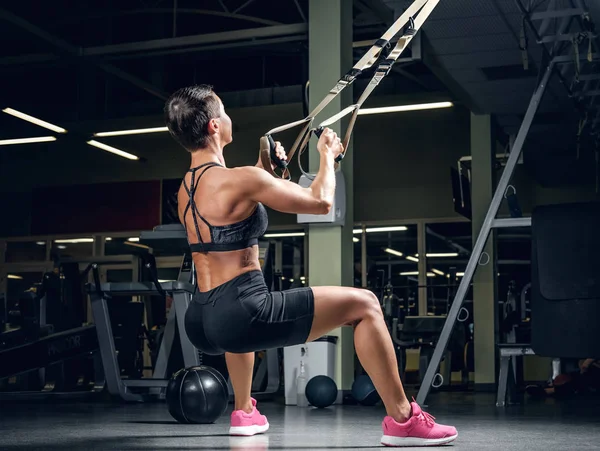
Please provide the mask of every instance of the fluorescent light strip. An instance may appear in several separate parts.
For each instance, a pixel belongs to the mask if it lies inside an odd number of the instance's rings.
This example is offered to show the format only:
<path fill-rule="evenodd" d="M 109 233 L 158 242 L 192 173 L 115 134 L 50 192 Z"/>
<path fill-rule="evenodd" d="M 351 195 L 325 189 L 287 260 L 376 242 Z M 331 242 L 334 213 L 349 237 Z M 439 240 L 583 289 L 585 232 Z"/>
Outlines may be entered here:
<path fill-rule="evenodd" d="M 453 257 L 457 257 L 460 255 L 457 253 L 426 253 L 426 257 L 430 257 L 434 258 L 436 257 L 440 258 Z M 415 254 L 416 257 L 418 257 L 418 254 Z"/>
<path fill-rule="evenodd" d="M 402 231 L 406 231 L 408 227 L 404 226 L 392 226 L 388 227 L 376 227 L 366 228 L 366 233 L 376 233 L 385 232 Z M 360 234 L 362 233 L 362 229 L 354 229 L 352 234 Z"/>
<path fill-rule="evenodd" d="M 46 242 L 44 241 L 37 241 L 36 244 L 41 246 L 42 245 L 46 245 Z"/>
<path fill-rule="evenodd" d="M 132 242 L 139 242 L 140 238 L 138 237 L 131 237 L 130 239 L 129 237 L 127 241 Z"/>
<path fill-rule="evenodd" d="M 366 233 L 394 232 L 392 231 L 406 231 L 408 227 L 404 226 L 392 226 L 390 227 L 378 227 L 366 228 Z M 291 232 L 289 233 L 269 233 L 264 235 L 265 238 L 294 237 L 305 236 L 305 232 Z M 362 229 L 353 229 L 353 234 L 362 234 Z M 358 242 L 358 239 L 353 239 L 354 242 Z"/>
<path fill-rule="evenodd" d="M 353 237 L 353 242 L 356 243 L 360 242 L 360 239 L 355 237 Z"/>
<path fill-rule="evenodd" d="M 406 271 L 408 272 L 403 272 L 399 273 L 399 275 L 404 276 L 418 276 L 420 272 L 416 271 Z M 427 272 L 427 277 L 435 277 L 435 274 L 432 272 Z"/>
<path fill-rule="evenodd" d="M 454 257 L 458 257 L 459 254 L 457 253 L 428 253 L 427 252 L 426 257 L 430 257 L 434 258 L 438 257 L 439 258 Z"/>
<path fill-rule="evenodd" d="M 41 137 L 23 138 L 16 139 L 0 140 L 0 145 L 10 145 L 25 144 L 45 142 L 49 142 L 56 141 L 56 137 L 50 136 Z"/>
<path fill-rule="evenodd" d="M 406 259 L 411 261 L 419 263 L 419 259 L 412 256 L 406 256 Z"/>
<path fill-rule="evenodd" d="M 1 111 L 18 118 L 53 131 L 57 133 L 67 133 L 67 130 L 47 122 L 26 114 L 11 108 L 6 108 Z"/>
<path fill-rule="evenodd" d="M 95 239 L 91 238 L 75 238 L 73 239 L 58 239 L 53 241 L 56 243 L 67 244 L 88 243 L 93 243 Z"/>
<path fill-rule="evenodd" d="M 150 247 L 145 245 L 133 242 L 127 241 L 125 241 L 124 244 L 130 246 L 136 247 L 144 249 L 150 249 Z"/>
<path fill-rule="evenodd" d="M 131 160 L 139 160 L 139 157 L 108 145 L 99 142 L 94 140 L 87 141 L 88 144 L 101 149 L 115 154 Z"/>
<path fill-rule="evenodd" d="M 17 280 L 21 280 L 24 278 L 21 276 L 10 274 L 8 274 L 7 277 L 9 279 Z"/>
<path fill-rule="evenodd" d="M 98 137 L 103 137 L 120 136 L 142 134 L 148 134 L 153 133 L 168 132 L 168 127 L 155 127 L 151 128 L 125 130 L 104 132 L 95 133 L 93 136 Z"/>
<path fill-rule="evenodd" d="M 403 253 L 390 248 L 385 248 L 384 251 L 390 254 L 401 257 L 403 256 Z"/>
<path fill-rule="evenodd" d="M 438 102 L 423 104 L 403 105 L 387 107 L 371 108 L 365 108 L 359 110 L 358 115 L 380 114 L 385 113 L 391 113 L 411 111 L 424 110 L 437 109 L 444 108 L 448 108 L 453 106 L 452 102 L 444 101 L 446 102 Z"/>
<path fill-rule="evenodd" d="M 434 268 L 432 268 L 432 272 L 441 276 L 445 276 L 445 273 L 441 271 Z"/>
<path fill-rule="evenodd" d="M 288 233 L 273 233 L 265 234 L 264 237 L 266 238 L 270 238 L 291 237 L 300 237 L 305 236 L 305 232 L 292 232 Z"/>

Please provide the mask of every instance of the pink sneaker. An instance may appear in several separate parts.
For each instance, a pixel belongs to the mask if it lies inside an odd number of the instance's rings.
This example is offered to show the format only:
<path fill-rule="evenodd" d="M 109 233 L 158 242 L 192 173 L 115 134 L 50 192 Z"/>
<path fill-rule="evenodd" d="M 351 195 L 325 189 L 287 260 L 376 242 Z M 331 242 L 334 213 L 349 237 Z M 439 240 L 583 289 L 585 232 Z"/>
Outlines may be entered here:
<path fill-rule="evenodd" d="M 454 427 L 442 425 L 435 423 L 434 417 L 423 411 L 416 402 L 411 402 L 412 416 L 404 423 L 398 423 L 391 416 L 386 416 L 382 424 L 383 432 L 381 443 L 386 446 L 403 447 L 413 447 L 443 445 L 454 441 L 457 437 L 458 433 Z"/>
<path fill-rule="evenodd" d="M 267 420 L 266 416 L 260 414 L 260 413 L 256 408 L 256 400 L 251 397 L 253 408 L 252 412 L 248 414 L 241 410 L 236 410 L 231 413 L 231 424 L 229 432 L 230 435 L 239 436 L 250 436 L 266 432 L 269 428 L 269 424 Z"/>

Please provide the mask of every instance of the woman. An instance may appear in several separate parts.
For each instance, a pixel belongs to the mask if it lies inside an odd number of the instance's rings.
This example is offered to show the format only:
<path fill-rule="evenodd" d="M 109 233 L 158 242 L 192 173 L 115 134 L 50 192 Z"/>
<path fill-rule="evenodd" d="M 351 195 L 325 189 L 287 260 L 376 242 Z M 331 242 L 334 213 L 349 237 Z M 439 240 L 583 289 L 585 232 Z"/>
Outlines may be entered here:
<path fill-rule="evenodd" d="M 387 415 L 383 422 L 383 444 L 391 446 L 409 446 L 445 444 L 457 437 L 455 428 L 438 424 L 416 404 L 408 401 L 399 377 L 394 348 L 376 296 L 368 290 L 345 287 L 308 287 L 269 293 L 259 265 L 257 239 L 266 232 L 268 219 L 264 205 L 285 213 L 326 214 L 331 207 L 335 190 L 334 160 L 342 150 L 340 139 L 329 128 L 323 132 L 317 145 L 320 156 L 320 168 L 311 186 L 307 188 L 273 177 L 258 164 L 252 167 L 227 168 L 223 156 L 223 148 L 232 141 L 232 124 L 220 99 L 207 85 L 182 88 L 169 98 L 165 107 L 165 118 L 170 133 L 191 155 L 191 168 L 184 178 L 178 197 L 180 220 L 185 226 L 196 269 L 199 289 L 186 314 L 186 331 L 195 347 L 210 354 L 224 354 L 235 396 L 235 406 L 231 418 L 230 435 L 251 435 L 265 432 L 269 426 L 266 417 L 260 414 L 251 395 L 254 351 L 299 344 L 311 341 L 342 325 L 354 325 L 355 348 L 362 365 L 371 378 L 385 405 Z M 277 142 L 277 155 L 285 161 L 285 151 Z"/>

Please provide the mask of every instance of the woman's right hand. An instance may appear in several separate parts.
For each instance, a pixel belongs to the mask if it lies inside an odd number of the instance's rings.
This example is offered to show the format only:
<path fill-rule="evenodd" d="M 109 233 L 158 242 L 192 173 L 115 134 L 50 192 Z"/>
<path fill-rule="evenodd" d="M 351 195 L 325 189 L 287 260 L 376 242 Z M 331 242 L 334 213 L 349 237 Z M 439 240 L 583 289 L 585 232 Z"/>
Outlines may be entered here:
<path fill-rule="evenodd" d="M 342 153 L 344 149 L 340 139 L 334 131 L 328 128 L 324 128 L 322 133 L 317 144 L 317 150 L 322 154 L 329 154 L 335 159 Z"/>

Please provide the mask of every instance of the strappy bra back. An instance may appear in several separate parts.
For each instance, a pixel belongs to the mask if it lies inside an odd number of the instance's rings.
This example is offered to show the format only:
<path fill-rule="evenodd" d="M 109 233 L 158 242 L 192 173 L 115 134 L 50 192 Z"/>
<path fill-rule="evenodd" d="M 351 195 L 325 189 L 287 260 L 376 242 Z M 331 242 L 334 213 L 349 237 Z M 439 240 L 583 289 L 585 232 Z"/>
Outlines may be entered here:
<path fill-rule="evenodd" d="M 183 216 L 183 223 L 187 233 L 187 213 L 191 212 L 195 229 L 199 243 L 189 243 L 190 251 L 203 253 L 210 252 L 221 252 L 245 249 L 258 244 L 258 240 L 266 231 L 268 224 L 268 216 L 265 208 L 260 202 L 254 211 L 248 218 L 233 224 L 222 226 L 213 226 L 200 214 L 195 197 L 200 178 L 212 167 L 221 165 L 215 162 L 210 162 L 190 169 L 191 179 L 189 188 L 184 177 L 183 185 L 189 197 Z M 199 219 L 209 228 L 211 242 L 203 242 L 200 234 Z M 198 176 L 196 173 L 202 169 Z"/>

